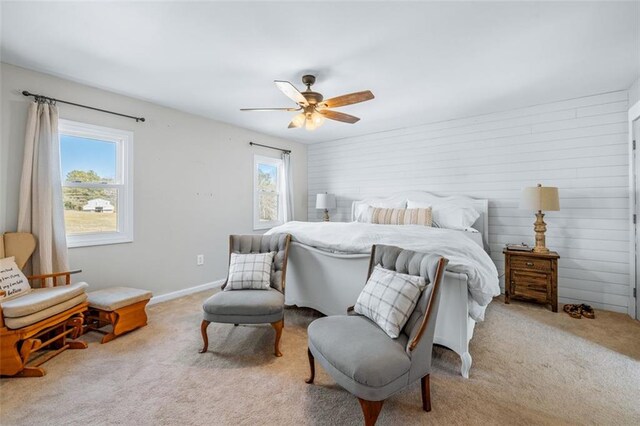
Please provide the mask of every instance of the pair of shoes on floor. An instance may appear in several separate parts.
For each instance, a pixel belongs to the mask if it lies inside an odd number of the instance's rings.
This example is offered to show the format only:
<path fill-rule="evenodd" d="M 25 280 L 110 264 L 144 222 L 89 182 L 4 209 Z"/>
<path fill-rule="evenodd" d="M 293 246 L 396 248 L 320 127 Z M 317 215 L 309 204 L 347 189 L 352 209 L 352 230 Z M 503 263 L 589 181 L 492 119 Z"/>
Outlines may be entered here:
<path fill-rule="evenodd" d="M 583 304 L 565 304 L 563 310 L 572 317 L 578 319 L 584 316 L 589 319 L 595 319 L 595 312 L 593 308 L 589 305 Z"/>

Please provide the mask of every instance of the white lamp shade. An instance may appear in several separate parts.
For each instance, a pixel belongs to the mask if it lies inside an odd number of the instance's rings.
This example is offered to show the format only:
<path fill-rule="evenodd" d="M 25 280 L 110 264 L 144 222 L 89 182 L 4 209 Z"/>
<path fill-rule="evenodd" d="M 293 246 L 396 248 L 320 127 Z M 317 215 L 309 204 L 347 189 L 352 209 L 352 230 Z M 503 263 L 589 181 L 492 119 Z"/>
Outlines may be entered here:
<path fill-rule="evenodd" d="M 523 189 L 520 202 L 520 209 L 538 211 L 560 211 L 558 188 L 556 187 L 546 187 L 538 186 L 536 187 L 527 187 Z"/>
<path fill-rule="evenodd" d="M 323 194 L 317 194 L 316 201 L 316 209 L 325 209 L 327 210 L 336 208 L 336 199 L 334 194 L 321 193 Z"/>

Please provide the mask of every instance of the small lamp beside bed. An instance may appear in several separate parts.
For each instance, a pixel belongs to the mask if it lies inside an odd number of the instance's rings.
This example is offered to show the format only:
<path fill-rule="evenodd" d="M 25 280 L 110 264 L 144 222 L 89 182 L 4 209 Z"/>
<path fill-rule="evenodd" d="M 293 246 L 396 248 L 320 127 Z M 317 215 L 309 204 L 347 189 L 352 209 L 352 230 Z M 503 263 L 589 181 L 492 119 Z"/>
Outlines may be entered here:
<path fill-rule="evenodd" d="M 520 204 L 520 209 L 536 211 L 536 220 L 534 224 L 535 236 L 535 246 L 532 252 L 541 253 L 548 253 L 549 249 L 546 246 L 545 236 L 546 228 L 546 224 L 543 219 L 544 215 L 543 211 L 560 211 L 558 189 L 557 187 L 543 187 L 540 183 L 536 187 L 527 187 L 523 189 Z"/>
<path fill-rule="evenodd" d="M 329 209 L 336 209 L 336 201 L 335 194 L 322 193 L 317 195 L 316 200 L 316 209 L 320 209 L 324 210 L 324 215 L 323 220 L 326 222 L 330 221 L 329 213 Z"/>

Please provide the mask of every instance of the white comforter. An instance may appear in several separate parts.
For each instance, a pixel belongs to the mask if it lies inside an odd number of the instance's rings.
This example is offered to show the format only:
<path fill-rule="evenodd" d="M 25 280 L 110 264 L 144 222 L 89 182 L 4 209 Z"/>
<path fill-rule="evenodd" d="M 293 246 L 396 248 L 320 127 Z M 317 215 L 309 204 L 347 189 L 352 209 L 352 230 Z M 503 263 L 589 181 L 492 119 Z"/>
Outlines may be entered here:
<path fill-rule="evenodd" d="M 351 253 L 370 253 L 372 245 L 377 244 L 393 245 L 412 250 L 437 253 L 449 259 L 447 270 L 467 274 L 468 280 L 470 301 L 470 316 L 476 320 L 482 320 L 484 316 L 484 307 L 490 303 L 492 298 L 500 294 L 499 282 L 497 269 L 487 253 L 463 231 L 412 225 L 384 225 L 355 222 L 346 223 L 334 222 L 290 222 L 272 229 L 266 233 L 291 233 L 293 241 L 328 251 Z"/>

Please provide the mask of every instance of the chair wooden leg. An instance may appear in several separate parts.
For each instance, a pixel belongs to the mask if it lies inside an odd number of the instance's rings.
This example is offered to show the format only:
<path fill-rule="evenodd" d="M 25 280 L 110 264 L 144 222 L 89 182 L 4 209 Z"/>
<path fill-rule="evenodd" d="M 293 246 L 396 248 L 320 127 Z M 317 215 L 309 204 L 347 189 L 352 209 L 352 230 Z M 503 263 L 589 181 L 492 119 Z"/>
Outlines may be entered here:
<path fill-rule="evenodd" d="M 270 324 L 275 329 L 276 333 L 274 349 L 275 356 L 281 358 L 282 354 L 280 350 L 280 340 L 282 335 L 282 331 L 284 326 L 284 319 L 281 320 Z"/>
<path fill-rule="evenodd" d="M 423 410 L 427 412 L 431 412 L 430 386 L 430 375 L 427 375 L 421 378 L 422 397 Z"/>
<path fill-rule="evenodd" d="M 315 362 L 314 357 L 309 348 L 308 351 L 308 356 L 310 371 L 310 376 L 304 381 L 308 384 L 313 384 L 315 377 Z"/>
<path fill-rule="evenodd" d="M 203 320 L 201 324 L 201 332 L 203 340 L 203 347 L 199 352 L 199 353 L 203 353 L 207 352 L 208 348 L 208 341 L 207 328 L 210 323 L 209 321 L 205 320 Z"/>
<path fill-rule="evenodd" d="M 20 372 L 24 367 L 24 363 L 18 350 L 18 342 L 20 342 L 20 336 L 16 334 L 9 335 L 2 335 L 0 339 L 0 375 L 5 376 L 13 376 Z"/>
<path fill-rule="evenodd" d="M 109 324 L 112 324 L 113 329 L 110 333 L 106 333 L 102 339 L 101 340 L 101 344 L 104 344 L 115 339 L 117 337 L 116 330 L 116 325 L 118 324 L 119 320 L 119 315 L 118 315 L 115 311 L 106 313 L 107 318 L 109 318 Z"/>
<path fill-rule="evenodd" d="M 44 368 L 38 367 L 24 367 L 21 371 L 14 376 L 12 377 L 42 377 L 46 375 L 46 370 L 45 372 Z"/>
<path fill-rule="evenodd" d="M 362 409 L 365 422 L 365 426 L 374 426 L 376 422 L 382 408 L 384 401 L 370 401 L 358 398 Z"/>

